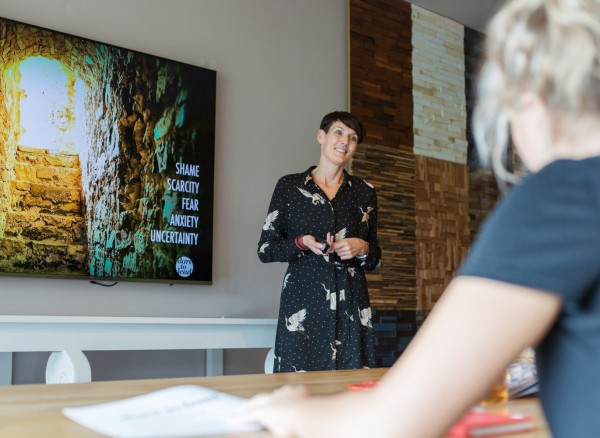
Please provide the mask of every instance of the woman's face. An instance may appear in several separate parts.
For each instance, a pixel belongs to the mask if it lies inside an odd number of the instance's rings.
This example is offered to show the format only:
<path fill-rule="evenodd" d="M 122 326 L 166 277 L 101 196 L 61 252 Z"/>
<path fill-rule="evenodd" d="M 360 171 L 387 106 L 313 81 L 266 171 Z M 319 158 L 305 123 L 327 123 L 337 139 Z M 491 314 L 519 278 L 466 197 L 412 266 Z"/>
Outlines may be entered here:
<path fill-rule="evenodd" d="M 355 153 L 358 143 L 358 136 L 355 131 L 339 121 L 335 121 L 329 128 L 328 133 L 323 130 L 318 130 L 317 139 L 321 147 L 321 154 L 333 163 L 339 165 L 343 164 Z"/>

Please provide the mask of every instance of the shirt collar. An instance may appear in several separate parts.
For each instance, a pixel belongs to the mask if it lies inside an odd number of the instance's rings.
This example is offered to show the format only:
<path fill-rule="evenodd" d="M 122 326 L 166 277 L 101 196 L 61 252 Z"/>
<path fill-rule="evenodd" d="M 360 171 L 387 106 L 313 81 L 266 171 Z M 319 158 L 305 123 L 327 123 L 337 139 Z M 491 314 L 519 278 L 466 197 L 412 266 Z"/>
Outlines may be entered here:
<path fill-rule="evenodd" d="M 312 170 L 316 168 L 318 166 L 314 165 L 308 168 L 303 174 L 304 178 L 303 177 L 304 185 L 306 185 L 310 181 L 314 182 L 312 176 Z M 341 186 L 350 185 L 351 187 L 350 176 L 346 170 L 347 169 L 343 169 L 343 180 Z"/>

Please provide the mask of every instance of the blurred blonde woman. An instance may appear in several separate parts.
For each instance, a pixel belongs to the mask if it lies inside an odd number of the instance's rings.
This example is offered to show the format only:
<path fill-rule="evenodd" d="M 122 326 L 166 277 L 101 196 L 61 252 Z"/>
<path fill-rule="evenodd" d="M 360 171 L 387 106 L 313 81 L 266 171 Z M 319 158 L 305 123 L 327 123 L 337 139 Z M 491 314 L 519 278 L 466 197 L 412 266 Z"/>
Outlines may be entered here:
<path fill-rule="evenodd" d="M 484 225 L 458 276 L 452 281 L 410 345 L 378 387 L 366 393 L 350 393 L 332 397 L 309 397 L 302 388 L 284 388 L 270 395 L 258 396 L 249 404 L 245 419 L 261 422 L 277 436 L 318 437 L 439 438 L 478 399 L 518 353 L 528 346 L 535 346 L 540 383 L 540 400 L 554 438 L 596 438 L 600 436 L 600 203 L 600 0 L 514 0 L 506 2 L 489 24 L 473 127 L 481 158 L 490 163 L 500 180 L 518 182 L 504 197 Z M 509 134 L 528 173 L 520 179 L 508 172 L 504 162 Z"/>

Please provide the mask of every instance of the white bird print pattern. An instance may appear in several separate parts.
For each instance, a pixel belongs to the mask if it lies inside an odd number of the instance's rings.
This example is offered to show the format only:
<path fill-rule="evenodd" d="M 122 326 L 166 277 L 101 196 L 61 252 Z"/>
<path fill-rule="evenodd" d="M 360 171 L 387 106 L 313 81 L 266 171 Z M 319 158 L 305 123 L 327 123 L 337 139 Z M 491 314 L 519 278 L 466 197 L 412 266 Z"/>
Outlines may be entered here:
<path fill-rule="evenodd" d="M 361 222 L 366 222 L 368 228 L 368 223 L 370 216 L 370 212 L 373 211 L 373 207 L 367 207 L 367 211 L 366 212 L 361 208 L 363 207 L 359 207 L 363 215 Z"/>
<path fill-rule="evenodd" d="M 352 276 L 350 277 L 354 277 L 356 273 L 356 268 L 354 267 L 349 267 L 348 269 L 348 273 Z"/>
<path fill-rule="evenodd" d="M 302 309 L 295 313 L 290 317 L 286 319 L 286 328 L 291 332 L 298 332 L 304 335 L 304 328 L 302 324 L 306 318 L 307 313 L 307 309 Z"/>
<path fill-rule="evenodd" d="M 337 307 L 336 294 L 337 293 L 333 292 L 331 293 L 330 302 L 330 310 L 336 310 Z"/>
<path fill-rule="evenodd" d="M 300 192 L 306 197 L 311 199 L 311 201 L 314 205 L 321 204 L 325 204 L 325 200 L 319 193 L 315 193 L 313 194 L 304 189 L 300 187 L 297 187 Z"/>
<path fill-rule="evenodd" d="M 289 278 L 291 274 L 288 274 L 284 277 L 282 289 L 285 289 L 287 286 Z"/>
<path fill-rule="evenodd" d="M 331 293 L 329 288 L 328 290 L 325 285 L 326 284 L 321 283 L 321 284 L 326 292 L 326 301 L 330 300 Z"/>
<path fill-rule="evenodd" d="M 337 348 L 335 348 L 333 343 L 330 343 L 330 346 L 332 350 L 332 360 L 335 360 L 337 356 Z M 341 345 L 341 343 L 339 340 L 335 340 L 335 346 Z"/>
<path fill-rule="evenodd" d="M 259 253 L 265 253 L 265 249 L 269 246 L 269 242 L 267 242 L 262 244 L 259 250 Z"/>
<path fill-rule="evenodd" d="M 343 228 L 335 234 L 335 241 L 337 241 L 341 240 L 345 238 L 347 232 L 347 228 Z"/>
<path fill-rule="evenodd" d="M 310 174 L 308 175 L 306 175 L 304 183 L 304 185 L 307 185 L 310 180 L 311 182 L 312 178 Z"/>
<path fill-rule="evenodd" d="M 339 293 L 339 301 L 344 301 L 346 300 L 345 289 L 341 289 Z"/>
<path fill-rule="evenodd" d="M 354 316 L 353 314 L 349 314 L 348 311 L 349 310 L 345 310 L 345 315 L 352 321 L 354 321 Z"/>
<path fill-rule="evenodd" d="M 263 225 L 263 230 L 267 231 L 268 230 L 275 230 L 273 223 L 277 218 L 279 214 L 279 210 L 274 210 L 268 214 Z"/>
<path fill-rule="evenodd" d="M 368 327 L 372 329 L 372 324 L 371 319 L 372 317 L 371 306 L 361 310 L 358 306 L 359 315 L 361 324 L 366 327 Z"/>
<path fill-rule="evenodd" d="M 321 283 L 326 293 L 326 300 L 324 301 L 329 301 L 330 303 L 330 309 L 335 311 L 336 307 L 336 292 L 331 292 L 331 290 L 326 288 L 325 284 Z"/>

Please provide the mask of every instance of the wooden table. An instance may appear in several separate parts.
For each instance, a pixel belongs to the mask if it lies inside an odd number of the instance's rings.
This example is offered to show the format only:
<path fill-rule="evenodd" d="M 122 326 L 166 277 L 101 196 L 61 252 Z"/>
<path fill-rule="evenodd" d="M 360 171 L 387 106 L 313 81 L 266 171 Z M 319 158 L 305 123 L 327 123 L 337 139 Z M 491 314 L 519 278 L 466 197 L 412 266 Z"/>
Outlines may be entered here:
<path fill-rule="evenodd" d="M 334 371 L 228 376 L 119 381 L 65 384 L 60 385 L 20 385 L 0 387 L 0 436 L 15 438 L 37 438 L 42 436 L 46 438 L 97 438 L 102 436 L 70 420 L 61 413 L 62 408 L 88 405 L 126 398 L 177 385 L 192 384 L 208 387 L 244 397 L 248 397 L 260 392 L 267 392 L 286 384 L 304 384 L 314 394 L 329 394 L 346 390 L 348 384 L 380 379 L 388 369 L 372 369 L 368 370 Z M 551 438 L 537 400 L 533 398 L 511 401 L 501 408 L 514 412 L 521 412 L 534 416 L 536 423 L 536 431 L 530 433 L 510 435 L 510 438 Z M 260 438 L 271 437 L 269 433 L 262 432 L 235 435 L 241 438 Z"/>

